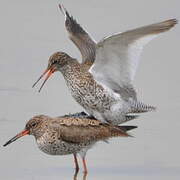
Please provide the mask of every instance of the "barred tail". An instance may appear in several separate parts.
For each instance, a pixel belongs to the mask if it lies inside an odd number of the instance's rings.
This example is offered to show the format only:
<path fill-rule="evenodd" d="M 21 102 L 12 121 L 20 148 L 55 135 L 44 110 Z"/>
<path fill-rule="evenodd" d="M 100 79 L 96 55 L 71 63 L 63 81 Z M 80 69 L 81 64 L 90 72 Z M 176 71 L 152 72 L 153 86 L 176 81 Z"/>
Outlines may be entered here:
<path fill-rule="evenodd" d="M 135 101 L 131 101 L 130 103 L 131 109 L 129 113 L 142 113 L 151 111 L 155 111 L 156 109 L 156 107 L 149 105 L 143 104 L 145 103 Z"/>

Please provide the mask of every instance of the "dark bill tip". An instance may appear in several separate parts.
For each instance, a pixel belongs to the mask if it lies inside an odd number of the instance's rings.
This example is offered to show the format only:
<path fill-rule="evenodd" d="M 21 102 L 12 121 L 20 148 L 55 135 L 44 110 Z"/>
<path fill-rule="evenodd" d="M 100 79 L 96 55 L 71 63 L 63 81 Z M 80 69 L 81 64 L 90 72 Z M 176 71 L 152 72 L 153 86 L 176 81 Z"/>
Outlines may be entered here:
<path fill-rule="evenodd" d="M 8 145 L 14 141 L 16 140 L 12 139 L 8 141 L 3 145 L 4 147 Z"/>
<path fill-rule="evenodd" d="M 49 78 L 55 71 L 54 69 L 49 69 L 51 70 L 47 71 L 48 74 L 47 75 L 39 90 L 39 92 L 38 90 L 39 94 L 42 89 L 44 85 Z"/>
<path fill-rule="evenodd" d="M 46 69 L 43 73 L 33 85 L 32 87 L 33 89 L 36 85 L 43 77 L 49 70 L 50 69 Z"/>
<path fill-rule="evenodd" d="M 29 134 L 29 130 L 23 130 L 22 132 L 18 134 L 8 141 L 3 145 L 4 147 L 10 144 L 15 141 L 21 137 L 26 135 Z"/>

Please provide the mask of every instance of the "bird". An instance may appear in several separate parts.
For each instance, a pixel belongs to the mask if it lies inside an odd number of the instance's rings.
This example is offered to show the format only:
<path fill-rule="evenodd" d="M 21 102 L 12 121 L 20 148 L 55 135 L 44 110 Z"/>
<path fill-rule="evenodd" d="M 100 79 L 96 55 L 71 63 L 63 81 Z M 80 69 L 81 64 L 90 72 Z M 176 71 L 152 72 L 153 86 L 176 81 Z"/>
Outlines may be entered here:
<path fill-rule="evenodd" d="M 147 112 L 156 110 L 156 107 L 143 103 L 137 98 L 137 94 L 133 84 L 133 82 L 140 59 L 140 55 L 145 45 L 151 40 L 160 34 L 169 30 L 179 22 L 175 19 L 171 19 L 157 23 L 137 28 L 120 33 L 117 33 L 104 38 L 97 43 L 82 27 L 68 12 L 62 5 L 58 5 L 65 17 L 65 26 L 70 38 L 80 51 L 82 56 L 82 64 L 77 59 L 70 56 L 64 52 L 56 52 L 50 56 L 46 70 L 42 74 L 34 84 L 33 87 L 46 75 L 45 79 L 40 88 L 39 91 L 40 92 L 45 83 L 54 72 L 60 71 L 63 75 L 68 88 L 76 102 L 80 104 L 88 114 L 103 122 L 112 123 L 114 126 L 130 120 L 137 118 L 139 113 Z"/>
<path fill-rule="evenodd" d="M 77 153 L 81 156 L 83 164 L 84 172 L 86 175 L 88 171 L 85 158 L 88 149 L 92 148 L 95 143 L 99 141 L 106 141 L 110 138 L 115 137 L 132 137 L 126 132 L 138 127 L 136 126 L 114 126 L 110 124 L 106 123 L 102 123 L 102 122 L 91 117 L 82 111 L 81 113 L 70 114 L 53 118 L 49 116 L 45 115 L 37 115 L 31 118 L 26 124 L 24 130 L 19 133 L 4 144 L 3 146 L 7 146 L 18 139 L 26 135 L 32 135 L 34 136 L 39 149 L 45 153 L 52 155 L 64 155 L 73 154 L 74 158 L 75 168 L 76 173 L 79 171 L 79 167 L 77 157 Z"/>

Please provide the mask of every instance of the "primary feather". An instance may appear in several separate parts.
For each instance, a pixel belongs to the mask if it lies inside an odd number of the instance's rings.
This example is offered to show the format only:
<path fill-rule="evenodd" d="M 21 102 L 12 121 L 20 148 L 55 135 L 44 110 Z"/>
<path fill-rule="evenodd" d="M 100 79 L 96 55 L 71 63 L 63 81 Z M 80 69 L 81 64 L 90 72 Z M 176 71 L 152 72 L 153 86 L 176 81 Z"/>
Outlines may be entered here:
<path fill-rule="evenodd" d="M 94 63 L 90 70 L 94 77 L 98 82 L 107 86 L 111 89 L 122 94 L 120 89 L 124 88 L 132 94 L 132 97 L 136 98 L 136 94 L 133 88 L 132 83 L 139 63 L 140 55 L 145 45 L 154 38 L 160 33 L 167 31 L 171 28 L 177 23 L 177 19 L 171 19 L 166 21 L 142 27 L 113 35 L 102 40 L 97 44 L 96 54 L 96 58 Z"/>

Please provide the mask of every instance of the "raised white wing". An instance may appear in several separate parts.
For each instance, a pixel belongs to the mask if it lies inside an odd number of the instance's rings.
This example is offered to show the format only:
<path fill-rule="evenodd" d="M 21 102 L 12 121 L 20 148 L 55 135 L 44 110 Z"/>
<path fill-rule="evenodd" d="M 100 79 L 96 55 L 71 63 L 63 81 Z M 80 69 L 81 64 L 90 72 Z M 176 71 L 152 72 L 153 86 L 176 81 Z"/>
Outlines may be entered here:
<path fill-rule="evenodd" d="M 69 37 L 72 41 L 77 47 L 80 51 L 82 56 L 82 62 L 84 63 L 88 63 L 92 64 L 92 61 L 93 63 L 95 59 L 96 43 L 82 27 L 76 21 L 73 17 L 69 15 L 68 11 L 61 5 L 59 3 L 59 7 L 62 13 L 64 14 L 65 18 L 65 26 L 67 31 L 69 35 Z"/>
<path fill-rule="evenodd" d="M 90 70 L 96 80 L 101 83 L 107 86 L 111 89 L 118 93 L 124 91 L 125 95 L 130 94 L 134 99 L 136 96 L 135 92 L 133 89 L 132 82 L 134 78 L 138 65 L 141 52 L 145 44 L 146 44 L 160 33 L 168 30 L 174 26 L 178 21 L 175 19 L 171 19 L 166 21 L 142 27 L 136 29 L 121 33 L 113 35 L 104 39 L 97 44 L 96 54 L 96 58 L 94 63 Z"/>

